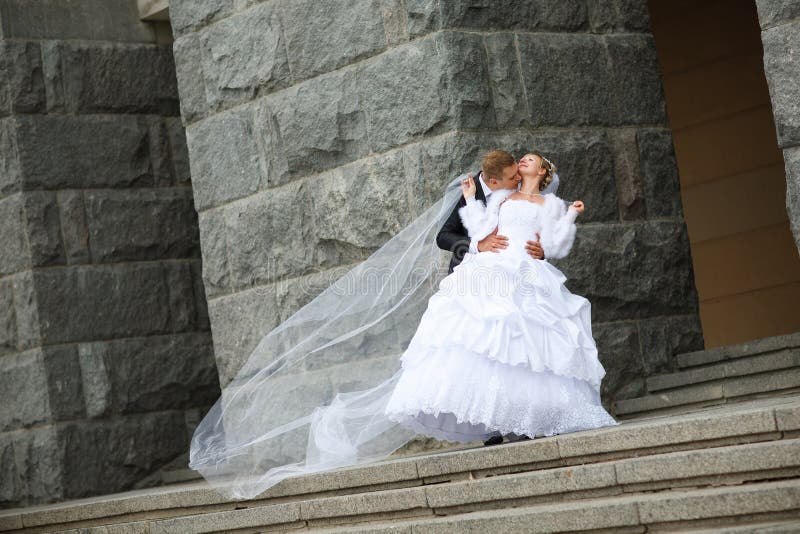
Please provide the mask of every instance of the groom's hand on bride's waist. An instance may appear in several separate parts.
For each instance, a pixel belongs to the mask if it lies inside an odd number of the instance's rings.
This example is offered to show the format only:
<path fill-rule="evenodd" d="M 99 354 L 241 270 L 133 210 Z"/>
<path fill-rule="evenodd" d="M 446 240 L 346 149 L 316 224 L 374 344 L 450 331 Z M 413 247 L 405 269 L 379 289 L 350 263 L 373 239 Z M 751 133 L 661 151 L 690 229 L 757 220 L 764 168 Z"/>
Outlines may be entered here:
<path fill-rule="evenodd" d="M 505 236 L 497 234 L 497 227 L 495 230 L 485 238 L 477 243 L 478 252 L 483 252 L 488 251 L 497 252 L 508 247 L 508 238 Z"/>
<path fill-rule="evenodd" d="M 527 241 L 526 246 L 526 250 L 530 256 L 534 259 L 544 259 L 544 252 L 539 241 L 540 237 L 538 231 L 536 234 L 536 240 L 531 240 Z"/>

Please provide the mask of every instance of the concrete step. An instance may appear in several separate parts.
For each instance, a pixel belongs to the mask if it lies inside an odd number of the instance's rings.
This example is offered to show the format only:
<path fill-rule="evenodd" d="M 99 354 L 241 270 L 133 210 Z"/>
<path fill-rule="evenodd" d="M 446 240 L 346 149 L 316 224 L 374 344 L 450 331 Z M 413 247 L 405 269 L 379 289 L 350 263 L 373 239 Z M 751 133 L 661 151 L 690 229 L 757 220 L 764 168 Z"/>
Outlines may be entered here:
<path fill-rule="evenodd" d="M 181 459 L 149 476 L 135 485 L 135 489 L 192 482 L 204 479 L 201 474 L 187 467 L 188 463 L 188 451 Z M 392 458 L 398 458 L 436 451 L 451 451 L 465 448 L 464 444 L 444 442 L 440 442 L 434 439 L 423 436 L 417 436 L 392 454 Z"/>
<path fill-rule="evenodd" d="M 647 413 L 661 413 L 682 412 L 691 409 L 741 401 L 764 396 L 792 394 L 800 392 L 800 333 L 770 337 L 736 345 L 682 354 L 676 357 L 680 371 L 649 377 L 646 382 L 646 395 L 637 398 L 620 400 L 615 403 L 614 412 L 619 418 L 639 417 Z"/>
<path fill-rule="evenodd" d="M 727 346 L 681 354 L 676 357 L 679 368 L 684 369 L 752 356 L 780 351 L 788 349 L 795 349 L 800 348 L 800 332 L 790 334 L 759 339 L 735 345 Z"/>
<path fill-rule="evenodd" d="M 373 523 L 390 520 L 394 522 L 412 517 L 457 516 L 477 511 L 525 507 L 648 492 L 707 486 L 735 485 L 789 478 L 794 484 L 789 486 L 797 495 L 789 501 L 794 509 L 800 509 L 800 439 L 778 441 L 655 455 L 640 458 L 507 475 L 480 478 L 459 482 L 314 499 L 293 503 L 277 504 L 231 511 L 200 514 L 156 521 L 145 521 L 126 525 L 136 531 L 156 533 L 209 532 L 232 528 L 284 529 L 297 528 L 325 528 L 337 524 Z"/>
<path fill-rule="evenodd" d="M 800 392 L 800 367 L 740 377 L 733 377 L 650 394 L 642 397 L 617 401 L 615 405 L 616 416 L 623 419 L 648 413 L 682 413 L 688 409 L 740 402 L 766 396 L 770 397 L 783 394 L 794 395 Z"/>
<path fill-rule="evenodd" d="M 429 518 L 335 529 L 319 530 L 326 533 L 423 534 L 505 532 L 588 532 L 597 533 L 688 532 L 692 529 L 704 529 L 709 532 L 756 532 L 759 524 L 772 528 L 776 524 L 785 530 L 771 530 L 775 532 L 798 532 L 790 530 L 800 523 L 797 519 L 800 509 L 800 480 L 791 480 L 730 487 L 698 489 L 686 491 L 643 494 L 489 511 L 481 511 L 440 518 Z"/>
<path fill-rule="evenodd" d="M 690 534 L 790 534 L 797 534 L 800 530 L 800 519 L 790 519 L 786 521 L 782 521 L 762 523 L 754 523 L 736 526 L 697 530 L 691 530 Z M 679 532 L 675 530 L 671 532 Z"/>
<path fill-rule="evenodd" d="M 768 399 L 676 416 L 662 416 L 625 422 L 619 426 L 497 446 L 422 455 L 286 480 L 251 502 L 227 502 L 204 483 L 169 486 L 39 507 L 5 511 L 0 516 L 0 531 L 48 532 L 81 528 L 99 532 L 192 532 L 272 527 L 282 529 L 360 520 L 380 521 L 432 515 L 436 513 L 465 514 L 480 509 L 548 503 L 563 500 L 606 498 L 633 492 L 669 491 L 689 485 L 739 484 L 798 476 L 798 439 L 800 435 L 800 396 Z"/>
<path fill-rule="evenodd" d="M 723 379 L 781 371 L 793 368 L 800 368 L 800 348 L 792 348 L 764 354 L 751 355 L 702 367 L 697 367 L 673 373 L 653 376 L 646 380 L 648 394 L 663 390 L 674 389 L 697 383 L 718 381 Z"/>

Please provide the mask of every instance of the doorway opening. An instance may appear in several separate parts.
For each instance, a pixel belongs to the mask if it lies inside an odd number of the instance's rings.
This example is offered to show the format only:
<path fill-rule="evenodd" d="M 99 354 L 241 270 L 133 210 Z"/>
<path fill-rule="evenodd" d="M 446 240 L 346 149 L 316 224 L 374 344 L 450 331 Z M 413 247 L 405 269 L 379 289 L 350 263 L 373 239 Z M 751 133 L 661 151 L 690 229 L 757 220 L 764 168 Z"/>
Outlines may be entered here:
<path fill-rule="evenodd" d="M 760 26 L 754 0 L 649 0 L 652 29 L 662 75 L 669 123 L 672 130 L 679 171 L 682 201 L 690 242 L 706 349 L 766 337 L 800 331 L 800 316 L 795 309 L 800 299 L 800 260 L 790 227 L 785 205 L 786 183 L 783 157 L 778 144 L 764 68 Z"/>

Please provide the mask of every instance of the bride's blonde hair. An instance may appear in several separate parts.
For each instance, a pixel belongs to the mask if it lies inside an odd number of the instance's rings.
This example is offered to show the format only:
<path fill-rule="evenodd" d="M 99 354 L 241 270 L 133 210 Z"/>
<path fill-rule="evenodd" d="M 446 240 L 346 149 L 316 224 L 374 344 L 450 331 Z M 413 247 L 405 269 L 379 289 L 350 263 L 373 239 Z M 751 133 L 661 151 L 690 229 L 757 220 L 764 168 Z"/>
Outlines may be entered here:
<path fill-rule="evenodd" d="M 553 180 L 553 177 L 558 168 L 540 152 L 535 150 L 533 150 L 524 155 L 523 157 L 530 155 L 536 156 L 540 158 L 542 163 L 541 166 L 543 168 L 547 171 L 545 175 L 542 179 L 539 185 L 540 191 L 544 190 Z"/>

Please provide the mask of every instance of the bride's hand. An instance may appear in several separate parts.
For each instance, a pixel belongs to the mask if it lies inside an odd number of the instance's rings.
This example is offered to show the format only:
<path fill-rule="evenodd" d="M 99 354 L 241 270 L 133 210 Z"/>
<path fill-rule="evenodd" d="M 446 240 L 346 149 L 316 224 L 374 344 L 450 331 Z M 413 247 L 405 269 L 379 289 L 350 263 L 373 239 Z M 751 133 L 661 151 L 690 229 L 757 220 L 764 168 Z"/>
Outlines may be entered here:
<path fill-rule="evenodd" d="M 466 180 L 462 181 L 461 186 L 463 195 L 465 199 L 474 197 L 476 193 L 476 185 L 471 175 L 466 175 L 468 176 Z"/>
<path fill-rule="evenodd" d="M 581 201 L 578 200 L 574 201 L 570 207 L 574 209 L 580 214 L 584 212 L 584 203 Z"/>

